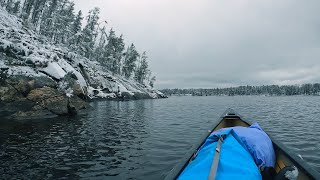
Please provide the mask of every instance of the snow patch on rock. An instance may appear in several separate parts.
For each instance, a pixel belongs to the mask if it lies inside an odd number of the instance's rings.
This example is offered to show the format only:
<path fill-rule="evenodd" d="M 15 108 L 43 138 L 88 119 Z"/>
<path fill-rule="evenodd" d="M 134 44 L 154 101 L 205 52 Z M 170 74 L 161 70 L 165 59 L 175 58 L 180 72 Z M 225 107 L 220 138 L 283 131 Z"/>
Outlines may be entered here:
<path fill-rule="evenodd" d="M 63 78 L 66 74 L 66 72 L 55 62 L 50 62 L 47 67 L 42 69 L 42 71 L 49 75 L 50 76 L 55 78 L 59 80 Z"/>

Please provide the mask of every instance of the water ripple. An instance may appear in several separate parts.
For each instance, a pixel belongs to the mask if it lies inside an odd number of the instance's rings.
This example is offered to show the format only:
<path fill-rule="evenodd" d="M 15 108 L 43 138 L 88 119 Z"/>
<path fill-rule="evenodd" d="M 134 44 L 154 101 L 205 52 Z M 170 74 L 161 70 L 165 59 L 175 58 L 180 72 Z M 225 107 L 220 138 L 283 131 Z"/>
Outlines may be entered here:
<path fill-rule="evenodd" d="M 258 97 L 173 97 L 168 99 L 121 102 L 96 102 L 92 104 L 96 110 L 87 115 L 74 118 L 68 117 L 43 121 L 35 120 L 26 122 L 20 121 L 0 121 L 0 173 L 3 179 L 145 179 L 162 179 L 184 156 L 188 150 L 208 129 L 215 122 L 225 109 L 230 107 L 236 110 L 249 120 L 259 122 L 267 133 L 282 142 L 296 154 L 300 154 L 311 166 L 320 171 L 320 132 L 319 115 L 320 97 L 299 96 L 293 97 Z"/>

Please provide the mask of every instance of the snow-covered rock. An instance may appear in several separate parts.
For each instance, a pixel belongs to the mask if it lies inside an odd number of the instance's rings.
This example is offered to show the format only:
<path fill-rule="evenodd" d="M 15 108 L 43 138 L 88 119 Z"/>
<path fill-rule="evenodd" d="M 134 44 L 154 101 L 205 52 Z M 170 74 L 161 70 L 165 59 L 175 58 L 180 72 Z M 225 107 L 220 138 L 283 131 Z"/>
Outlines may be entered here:
<path fill-rule="evenodd" d="M 56 62 L 49 62 L 47 66 L 48 67 L 46 67 L 41 70 L 47 74 L 47 75 L 56 79 L 61 80 L 66 74 L 66 72 L 61 68 L 63 67 L 59 66 Z"/>

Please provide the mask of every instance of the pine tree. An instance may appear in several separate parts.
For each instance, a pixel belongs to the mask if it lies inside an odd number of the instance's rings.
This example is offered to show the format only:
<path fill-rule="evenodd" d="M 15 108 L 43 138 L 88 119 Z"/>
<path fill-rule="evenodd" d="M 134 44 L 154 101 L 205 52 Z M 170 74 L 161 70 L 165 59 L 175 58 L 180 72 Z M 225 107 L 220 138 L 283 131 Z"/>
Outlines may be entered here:
<path fill-rule="evenodd" d="M 138 81 L 138 82 L 143 84 L 149 71 L 148 68 L 148 64 L 147 59 L 146 52 L 143 52 L 143 53 L 141 57 L 135 72 L 135 80 Z"/>
<path fill-rule="evenodd" d="M 46 3 L 46 0 L 35 0 L 33 6 L 34 11 L 33 12 L 31 16 L 31 19 L 34 26 L 35 24 L 35 27 L 40 20 L 41 20 L 43 11 Z"/>
<path fill-rule="evenodd" d="M 5 8 L 6 8 L 6 9 L 9 13 L 13 13 L 14 4 L 13 0 L 7 0 Z"/>
<path fill-rule="evenodd" d="M 89 58 L 91 57 L 93 52 L 94 52 L 94 46 L 95 38 L 97 33 L 97 29 L 99 17 L 100 10 L 97 7 L 92 10 L 90 10 L 88 15 L 87 18 L 87 24 L 83 30 L 83 36 L 82 45 L 84 52 L 85 57 Z"/>
<path fill-rule="evenodd" d="M 65 44 L 67 43 L 67 39 L 72 36 L 72 24 L 74 21 L 75 17 L 73 12 L 74 10 L 74 3 L 67 0 L 63 0 L 61 4 L 59 9 L 58 10 L 58 16 L 56 24 L 57 31 L 56 32 L 56 42 L 60 43 Z"/>
<path fill-rule="evenodd" d="M 69 44 L 70 44 L 72 49 L 77 51 L 79 50 L 77 45 L 81 43 L 80 42 L 82 36 L 82 32 L 81 32 L 83 16 L 82 15 L 82 11 L 80 10 L 76 16 L 74 22 L 72 24 L 71 33 L 71 37 L 69 39 Z"/>
<path fill-rule="evenodd" d="M 149 85 L 153 88 L 154 87 L 154 83 L 156 80 L 156 76 L 152 76 L 152 77 L 149 82 Z"/>
<path fill-rule="evenodd" d="M 122 70 L 123 74 L 126 78 L 130 78 L 136 67 L 136 63 L 139 57 L 140 56 L 135 47 L 134 44 L 130 44 L 132 45 L 126 49 L 128 50 L 126 51 L 123 65 Z"/>
<path fill-rule="evenodd" d="M 20 1 L 16 1 L 14 4 L 12 11 L 12 14 L 17 15 L 19 14 L 20 8 L 20 4 L 21 2 Z"/>
<path fill-rule="evenodd" d="M 96 41 L 97 41 L 96 43 L 96 47 L 95 51 L 94 56 L 95 59 L 102 64 L 103 64 L 105 59 L 107 59 L 108 58 L 103 55 L 107 54 L 105 52 L 106 48 L 105 48 L 107 40 L 106 28 L 105 26 L 101 29 L 99 29 L 98 37 Z"/>
<path fill-rule="evenodd" d="M 115 73 L 114 64 L 116 61 L 115 56 L 116 58 L 116 50 L 117 38 L 114 30 L 112 29 L 110 29 L 109 34 L 107 38 L 107 42 L 108 41 L 105 47 L 105 51 L 104 55 L 105 59 L 104 60 L 105 62 L 103 63 L 108 69 L 114 73 Z"/>
<path fill-rule="evenodd" d="M 23 7 L 23 8 L 22 12 L 21 17 L 23 20 L 26 26 L 27 25 L 29 24 L 29 21 L 32 15 L 33 11 L 34 8 L 33 8 L 35 1 L 36 0 L 25 0 Z"/>
<path fill-rule="evenodd" d="M 120 37 L 117 37 L 115 47 L 114 46 L 115 51 L 115 55 L 114 59 L 115 61 L 113 63 L 113 68 L 112 68 L 116 74 L 121 74 L 123 59 L 123 52 L 125 48 L 124 40 L 123 39 L 123 35 L 120 35 Z"/>
<path fill-rule="evenodd" d="M 41 25 L 40 33 L 43 35 L 47 36 L 48 38 L 53 39 L 55 29 L 54 26 L 56 25 L 54 25 L 56 14 L 56 12 L 58 4 L 58 0 L 51 0 L 48 5 L 48 7 L 42 18 L 43 19 Z"/>

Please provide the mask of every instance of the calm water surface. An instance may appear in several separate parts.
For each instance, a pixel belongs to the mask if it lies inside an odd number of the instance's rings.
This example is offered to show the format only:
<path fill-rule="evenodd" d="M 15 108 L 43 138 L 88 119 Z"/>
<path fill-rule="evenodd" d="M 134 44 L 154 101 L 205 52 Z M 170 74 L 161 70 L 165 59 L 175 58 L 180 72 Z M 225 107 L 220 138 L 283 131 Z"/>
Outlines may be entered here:
<path fill-rule="evenodd" d="M 0 169 L 1 179 L 84 179 L 163 179 L 170 170 L 184 155 L 187 151 L 219 117 L 228 108 L 233 108 L 249 120 L 259 122 L 266 131 L 281 141 L 297 155 L 299 154 L 312 166 L 320 172 L 320 97 L 306 96 L 284 97 L 266 97 L 244 96 L 242 97 L 172 97 L 167 99 L 153 100 L 144 100 L 124 102 L 95 102 L 91 105 L 96 109 L 87 115 L 74 118 L 61 118 L 49 120 L 15 121 L 0 120 Z"/>

